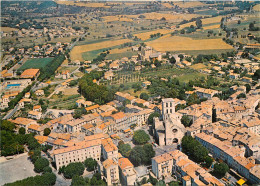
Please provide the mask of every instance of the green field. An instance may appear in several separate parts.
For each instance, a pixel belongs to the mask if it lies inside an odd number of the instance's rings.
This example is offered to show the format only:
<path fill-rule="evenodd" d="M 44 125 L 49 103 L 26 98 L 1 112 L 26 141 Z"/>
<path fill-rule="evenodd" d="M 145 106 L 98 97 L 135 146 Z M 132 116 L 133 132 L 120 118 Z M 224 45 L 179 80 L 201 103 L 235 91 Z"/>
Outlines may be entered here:
<path fill-rule="evenodd" d="M 34 59 L 30 59 L 25 62 L 18 70 L 19 71 L 21 71 L 32 68 L 41 69 L 43 68 L 52 62 L 53 58 L 36 58 Z"/>

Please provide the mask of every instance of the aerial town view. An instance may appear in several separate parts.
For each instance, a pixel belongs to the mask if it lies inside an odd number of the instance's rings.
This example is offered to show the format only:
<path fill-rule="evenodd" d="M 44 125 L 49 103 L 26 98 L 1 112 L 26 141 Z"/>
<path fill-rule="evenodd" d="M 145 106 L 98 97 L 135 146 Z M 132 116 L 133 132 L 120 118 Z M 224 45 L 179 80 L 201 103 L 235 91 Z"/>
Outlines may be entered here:
<path fill-rule="evenodd" d="M 260 0 L 247 0 L 205 1 L 177 0 L 168 1 L 154 0 L 128 0 L 86 1 L 52 0 L 43 1 L 1 0 L 0 54 L 0 185 L 9 186 L 114 186 L 118 185 L 127 186 L 239 186 L 260 185 L 260 15 Z"/>

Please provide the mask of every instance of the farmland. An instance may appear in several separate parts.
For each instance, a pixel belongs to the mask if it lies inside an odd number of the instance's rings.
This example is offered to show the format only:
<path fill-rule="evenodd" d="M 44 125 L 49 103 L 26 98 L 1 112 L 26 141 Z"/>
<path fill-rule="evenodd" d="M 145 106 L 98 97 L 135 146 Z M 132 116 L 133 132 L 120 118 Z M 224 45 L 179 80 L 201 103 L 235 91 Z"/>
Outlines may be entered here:
<path fill-rule="evenodd" d="M 0 31 L 6 32 L 17 31 L 17 29 L 16 28 L 4 27 L 0 27 Z"/>
<path fill-rule="evenodd" d="M 90 3 L 86 2 L 88 3 L 82 2 L 66 1 L 56 1 L 57 4 L 70 5 L 85 7 L 98 8 L 96 7 L 108 8 L 111 6 L 106 6 L 105 3 Z"/>
<path fill-rule="evenodd" d="M 120 39 L 118 40 L 113 40 L 105 41 L 97 43 L 90 44 L 88 45 L 84 45 L 76 46 L 72 49 L 71 53 L 71 57 L 72 61 L 75 60 L 79 60 L 83 61 L 82 54 L 83 53 L 91 51 L 98 50 L 115 46 L 123 44 L 129 42 L 133 41 L 132 40 L 126 39 Z"/>
<path fill-rule="evenodd" d="M 166 34 L 173 31 L 169 30 L 163 29 L 160 29 L 152 31 L 141 33 L 135 34 L 133 35 L 141 39 L 142 40 L 146 40 L 150 38 L 150 35 L 159 33 L 164 34 Z"/>
<path fill-rule="evenodd" d="M 33 59 L 30 59 L 25 62 L 18 70 L 19 71 L 24 71 L 22 70 L 33 68 L 40 69 L 44 68 L 52 62 L 53 58 L 37 58 Z"/>
<path fill-rule="evenodd" d="M 227 44 L 221 39 L 199 39 L 195 40 L 191 38 L 187 37 L 175 36 L 171 36 L 173 37 L 161 38 L 145 43 L 149 46 L 153 47 L 155 50 L 163 52 L 168 51 L 184 51 L 209 50 L 228 49 L 233 49 L 233 47 Z"/>
<path fill-rule="evenodd" d="M 135 18 L 138 16 L 134 15 L 118 15 L 114 16 L 108 16 L 102 17 L 104 20 L 104 22 L 109 22 L 118 21 L 127 22 L 131 22 L 134 20 L 131 18 Z"/>
<path fill-rule="evenodd" d="M 206 6 L 206 4 L 198 1 L 194 2 L 174 2 L 174 5 L 176 5 L 182 8 L 188 8 L 193 7 L 191 8 L 195 7 Z"/>
<path fill-rule="evenodd" d="M 160 19 L 165 18 L 167 20 L 173 20 L 175 22 L 179 22 L 185 19 L 188 20 L 195 17 L 198 17 L 198 15 L 194 14 L 177 14 L 165 13 L 161 13 L 154 12 L 150 13 L 147 13 L 141 14 L 145 16 L 145 19 L 156 20 L 162 20 Z"/>
<path fill-rule="evenodd" d="M 253 7 L 254 12 L 255 11 L 260 11 L 260 4 L 256 5 Z"/>

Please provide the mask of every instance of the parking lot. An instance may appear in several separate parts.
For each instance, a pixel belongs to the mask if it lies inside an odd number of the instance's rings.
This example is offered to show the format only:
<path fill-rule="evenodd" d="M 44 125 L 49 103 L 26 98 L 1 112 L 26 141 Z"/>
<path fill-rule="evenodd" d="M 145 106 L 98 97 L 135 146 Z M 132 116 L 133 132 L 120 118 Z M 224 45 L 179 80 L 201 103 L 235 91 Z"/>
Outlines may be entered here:
<path fill-rule="evenodd" d="M 11 160 L 5 161 L 0 163 L 0 185 L 4 185 L 5 183 L 9 183 L 26 178 L 31 176 L 35 176 L 36 174 L 33 169 L 34 169 L 34 166 L 28 158 L 28 157 L 27 153 L 23 153 L 25 154 L 20 155 Z"/>

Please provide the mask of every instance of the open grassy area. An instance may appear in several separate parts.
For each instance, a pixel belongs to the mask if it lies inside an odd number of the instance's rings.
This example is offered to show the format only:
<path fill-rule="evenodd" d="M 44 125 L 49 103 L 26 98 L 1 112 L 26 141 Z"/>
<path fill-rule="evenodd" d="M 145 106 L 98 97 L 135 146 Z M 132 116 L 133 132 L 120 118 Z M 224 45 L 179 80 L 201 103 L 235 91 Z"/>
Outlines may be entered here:
<path fill-rule="evenodd" d="M 18 70 L 19 71 L 23 71 L 23 70 L 32 68 L 41 69 L 45 67 L 51 63 L 53 59 L 54 58 L 36 58 L 34 59 L 30 59 L 25 62 Z"/>
<path fill-rule="evenodd" d="M 204 51 L 211 50 L 234 49 L 233 48 L 233 47 L 227 44 L 221 39 L 199 39 L 195 40 L 191 38 L 187 37 L 173 36 L 171 37 L 155 39 L 154 41 L 146 42 L 147 45 L 152 47 L 156 50 L 161 52 L 172 51 L 189 51 L 206 50 Z"/>
<path fill-rule="evenodd" d="M 135 15 L 116 15 L 114 16 L 108 16 L 102 17 L 105 23 L 106 22 L 120 21 L 125 22 L 132 22 L 133 20 L 133 18 L 137 18 L 139 16 Z"/>
<path fill-rule="evenodd" d="M 258 4 L 254 6 L 253 9 L 255 11 L 260 11 L 260 4 Z"/>
<path fill-rule="evenodd" d="M 208 5 L 202 2 L 197 1 L 191 2 L 184 2 L 180 1 L 182 2 L 174 2 L 174 5 L 176 5 L 182 8 L 191 8 L 189 7 L 193 8 L 194 7 L 206 6 Z"/>
<path fill-rule="evenodd" d="M 106 59 L 114 60 L 124 58 L 122 57 L 127 57 L 128 58 L 134 56 L 132 55 L 136 55 L 139 53 L 135 51 L 136 52 L 129 50 L 131 51 L 127 51 L 119 53 L 115 53 L 107 55 Z"/>
<path fill-rule="evenodd" d="M 104 41 L 102 42 L 85 45 L 75 46 L 72 50 L 70 54 L 71 55 L 71 59 L 72 61 L 77 60 L 83 61 L 83 58 L 86 59 L 88 54 L 82 54 L 91 51 L 95 51 L 104 49 L 115 46 L 123 44 L 129 42 L 133 41 L 129 39 L 120 39 L 118 40 L 114 40 Z M 99 53 L 103 51 L 98 52 Z"/>
<path fill-rule="evenodd" d="M 192 68 L 196 70 L 205 69 L 207 66 L 202 63 L 197 63 L 199 64 L 195 64 L 191 66 L 189 67 Z"/>

